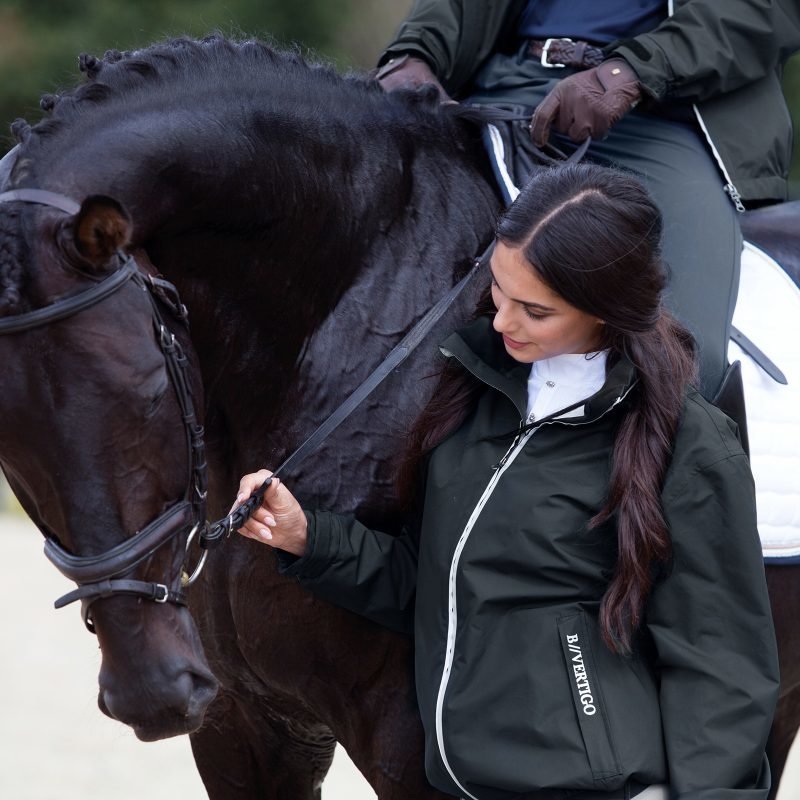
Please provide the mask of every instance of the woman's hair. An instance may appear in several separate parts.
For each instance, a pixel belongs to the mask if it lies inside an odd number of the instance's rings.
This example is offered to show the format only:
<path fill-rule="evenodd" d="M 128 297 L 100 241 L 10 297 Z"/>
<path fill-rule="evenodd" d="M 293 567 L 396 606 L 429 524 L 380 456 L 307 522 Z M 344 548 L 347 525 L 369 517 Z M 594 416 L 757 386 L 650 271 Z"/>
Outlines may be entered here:
<path fill-rule="evenodd" d="M 601 604 L 600 621 L 604 640 L 613 651 L 628 652 L 657 569 L 671 557 L 671 542 L 659 499 L 682 409 L 686 385 L 696 377 L 693 339 L 663 306 L 662 295 L 666 280 L 661 258 L 662 215 L 640 181 L 628 173 L 588 164 L 548 168 L 536 174 L 499 220 L 496 231 L 499 243 L 522 251 L 532 270 L 567 303 L 603 321 L 601 348 L 609 348 L 609 365 L 624 357 L 635 366 L 638 380 L 615 440 L 609 492 L 605 505 L 589 524 L 594 528 L 615 517 L 618 543 L 617 563 Z M 409 464 L 419 464 L 423 456 L 463 421 L 474 404 L 481 385 L 465 370 L 449 364 L 443 372 L 433 400 L 417 421 L 410 437 Z"/>

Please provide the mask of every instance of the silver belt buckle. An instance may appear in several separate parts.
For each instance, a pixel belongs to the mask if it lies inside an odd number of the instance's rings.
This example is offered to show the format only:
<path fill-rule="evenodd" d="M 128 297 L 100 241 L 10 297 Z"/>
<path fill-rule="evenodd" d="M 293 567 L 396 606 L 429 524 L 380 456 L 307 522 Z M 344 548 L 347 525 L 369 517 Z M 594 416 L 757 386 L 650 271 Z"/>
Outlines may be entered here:
<path fill-rule="evenodd" d="M 547 61 L 547 57 L 551 44 L 555 41 L 561 41 L 573 43 L 573 39 L 566 37 L 557 37 L 555 38 L 549 38 L 545 40 L 540 58 L 540 62 L 543 67 L 550 68 L 563 68 L 567 65 L 560 63 L 550 63 Z"/>

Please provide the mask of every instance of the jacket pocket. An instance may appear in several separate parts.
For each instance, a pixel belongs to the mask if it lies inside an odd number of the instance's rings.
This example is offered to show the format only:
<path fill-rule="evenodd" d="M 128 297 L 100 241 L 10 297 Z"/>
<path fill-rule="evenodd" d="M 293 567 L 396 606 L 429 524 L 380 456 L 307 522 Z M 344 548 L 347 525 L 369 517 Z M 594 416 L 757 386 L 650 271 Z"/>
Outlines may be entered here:
<path fill-rule="evenodd" d="M 577 613 L 557 619 L 557 623 L 564 663 L 571 689 L 573 704 L 593 779 L 599 788 L 611 788 L 608 784 L 609 780 L 619 776 L 621 771 L 618 757 L 615 751 L 592 644 L 583 613 Z"/>

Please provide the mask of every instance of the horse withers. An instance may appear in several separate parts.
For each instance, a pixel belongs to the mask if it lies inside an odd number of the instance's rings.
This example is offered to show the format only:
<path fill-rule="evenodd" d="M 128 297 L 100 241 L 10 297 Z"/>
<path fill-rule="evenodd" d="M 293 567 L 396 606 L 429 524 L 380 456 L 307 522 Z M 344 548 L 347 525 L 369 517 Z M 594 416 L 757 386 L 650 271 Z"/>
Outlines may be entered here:
<path fill-rule="evenodd" d="M 85 292 L 108 276 L 118 248 L 135 255 L 143 273 L 151 262 L 176 287 L 191 313 L 191 334 L 178 322 L 173 328 L 190 366 L 195 407 L 205 423 L 209 470 L 208 505 L 212 518 L 226 515 L 239 475 L 266 464 L 278 464 L 363 380 L 397 340 L 463 273 L 491 239 L 499 203 L 476 130 L 458 106 L 442 106 L 426 92 L 385 95 L 376 84 L 307 63 L 254 42 L 234 43 L 217 38 L 202 42 L 181 40 L 134 53 L 82 59 L 87 84 L 43 101 L 50 115 L 35 127 L 16 124 L 19 148 L 3 189 L 40 188 L 84 202 L 99 195 L 102 220 L 32 204 L 0 203 L 0 319 L 8 319 Z M 180 603 L 158 603 L 133 594 L 96 598 L 90 612 L 102 647 L 101 706 L 149 739 L 189 730 L 199 771 L 212 799 L 317 798 L 338 739 L 382 800 L 440 798 L 424 779 L 421 729 L 410 682 L 411 641 L 318 600 L 276 574 L 273 552 L 237 536 L 210 554 L 205 571 L 187 593 L 194 624 Z M 187 499 L 190 464 L 181 407 L 143 288 L 131 280 L 101 302 L 49 325 L 0 338 L 3 363 L 13 365 L 0 376 L 0 461 L 23 504 L 40 529 L 72 554 L 98 558 Z M 393 497 L 393 472 L 406 432 L 433 389 L 437 341 L 468 314 L 475 298 L 464 297 L 424 344 L 303 466 L 286 476 L 305 504 L 356 513 L 369 524 L 397 531 L 402 513 Z M 191 520 L 121 578 L 169 585 L 182 565 Z M 792 693 L 783 699 L 775 729 L 796 730 Z M 774 604 L 787 623 L 782 635 L 792 637 L 796 610 Z M 776 750 L 772 760 L 778 774 L 786 754 Z M 784 667 L 790 687 L 797 661 Z"/>

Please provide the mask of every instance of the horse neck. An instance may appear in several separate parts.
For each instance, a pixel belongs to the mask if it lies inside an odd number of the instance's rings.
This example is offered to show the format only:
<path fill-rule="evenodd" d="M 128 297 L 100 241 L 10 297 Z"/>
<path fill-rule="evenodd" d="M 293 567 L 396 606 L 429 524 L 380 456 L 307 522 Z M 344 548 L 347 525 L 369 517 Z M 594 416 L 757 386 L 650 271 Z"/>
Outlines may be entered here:
<path fill-rule="evenodd" d="M 277 430 L 285 442 L 289 396 L 323 361 L 345 357 L 355 341 L 366 363 L 378 362 L 395 337 L 440 296 L 490 236 L 497 199 L 485 175 L 473 133 L 444 145 L 445 136 L 432 143 L 411 127 L 392 132 L 374 125 L 368 141 L 355 135 L 336 136 L 324 128 L 298 125 L 290 132 L 257 126 L 258 135 L 229 119 L 226 127 L 170 115 L 170 127 L 154 137 L 143 120 L 127 120 L 123 131 L 102 133 L 91 142 L 91 154 L 66 153 L 51 171 L 66 193 L 112 195 L 129 209 L 134 220 L 135 246 L 145 248 L 155 266 L 177 284 L 192 316 L 192 339 L 198 353 L 205 386 L 210 439 L 227 449 L 234 473 L 248 458 L 240 453 L 248 440 L 267 444 Z M 374 330 L 382 332 L 361 345 L 361 326 Z M 348 388 L 338 381 L 331 389 L 338 396 Z M 370 307 L 374 320 L 364 319 L 364 307 Z M 300 438 L 304 423 L 293 421 Z M 325 324 L 335 310 L 337 324 Z M 153 142 L 143 152 L 141 140 Z M 254 404 L 253 392 L 265 399 Z M 324 408 L 325 396 L 314 400 Z"/>
<path fill-rule="evenodd" d="M 254 254 L 251 241 L 231 242 L 231 248 L 206 261 L 201 281 L 183 281 L 190 265 L 184 262 L 181 280 L 194 321 L 194 342 L 200 352 L 209 411 L 207 423 L 213 459 L 224 450 L 224 466 L 231 474 L 219 480 L 226 486 L 251 464 L 276 464 L 377 365 L 402 332 L 446 291 L 455 278 L 490 239 L 497 199 L 479 164 L 480 153 L 419 148 L 404 154 L 385 145 L 376 159 L 374 143 L 371 160 L 337 154 L 343 169 L 316 176 L 315 191 L 302 197 L 290 176 L 276 181 L 283 190 L 263 206 L 284 215 L 268 234 L 264 250 Z M 177 265 L 185 254 L 159 260 Z M 224 304 L 233 314 L 219 311 Z M 263 399 L 255 404 L 254 393 Z"/>

